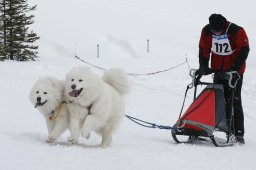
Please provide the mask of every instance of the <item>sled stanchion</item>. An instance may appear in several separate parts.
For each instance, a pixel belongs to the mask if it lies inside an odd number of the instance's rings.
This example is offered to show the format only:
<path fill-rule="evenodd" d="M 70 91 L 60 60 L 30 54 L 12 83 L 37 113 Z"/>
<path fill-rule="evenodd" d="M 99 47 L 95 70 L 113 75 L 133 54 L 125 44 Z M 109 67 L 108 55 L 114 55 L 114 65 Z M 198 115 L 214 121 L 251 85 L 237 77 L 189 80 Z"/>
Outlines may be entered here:
<path fill-rule="evenodd" d="M 188 85 L 186 89 L 184 97 L 183 102 L 179 116 L 179 120 L 180 119 L 184 106 L 186 97 L 187 95 L 188 90 L 190 89 L 190 85 Z"/>

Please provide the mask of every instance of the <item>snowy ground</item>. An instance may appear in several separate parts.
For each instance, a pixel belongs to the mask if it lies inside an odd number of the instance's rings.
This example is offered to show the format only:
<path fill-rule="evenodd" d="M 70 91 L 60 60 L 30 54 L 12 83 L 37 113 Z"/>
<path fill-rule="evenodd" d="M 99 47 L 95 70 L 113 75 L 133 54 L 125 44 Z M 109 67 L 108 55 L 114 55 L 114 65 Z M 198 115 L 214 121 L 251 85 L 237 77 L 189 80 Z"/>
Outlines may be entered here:
<path fill-rule="evenodd" d="M 37 62 L 16 63 L 8 61 L 0 63 L 0 108 L 0 170 L 35 170 L 77 169 L 138 170 L 173 169 L 246 170 L 252 170 L 256 169 L 255 159 L 256 155 L 256 127 L 255 123 L 256 97 L 255 43 L 255 24 L 256 17 L 251 15 L 256 3 L 252 1 L 214 1 L 215 5 L 203 0 L 195 2 L 181 0 L 177 2 L 171 2 L 167 0 L 97 0 L 51 1 L 47 0 L 41 1 L 30 0 L 31 5 L 37 3 L 36 22 L 33 26 L 34 31 L 41 35 L 39 55 L 41 59 Z M 79 65 L 89 66 L 74 57 L 75 53 L 84 60 L 94 65 L 104 68 L 121 67 L 128 73 L 147 73 L 164 70 L 183 63 L 187 58 L 189 62 L 169 71 L 153 75 L 130 76 L 133 86 L 132 93 L 126 97 L 126 114 L 159 124 L 172 126 L 178 117 L 187 84 L 191 82 L 188 72 L 189 68 L 198 68 L 197 58 L 198 44 L 201 29 L 207 22 L 209 15 L 214 12 L 221 13 L 230 20 L 245 27 L 251 44 L 251 50 L 245 75 L 242 95 L 245 117 L 246 145 L 236 145 L 232 147 L 218 148 L 209 143 L 205 143 L 193 145 L 187 144 L 175 144 L 168 130 L 149 129 L 137 125 L 126 118 L 122 121 L 121 127 L 114 136 L 112 147 L 102 149 L 97 147 L 100 141 L 99 137 L 94 133 L 89 140 L 81 139 L 77 146 L 67 146 L 66 142 L 69 132 L 63 134 L 56 145 L 50 145 L 44 142 L 47 137 L 46 127 L 43 118 L 29 101 L 28 97 L 31 86 L 40 76 L 49 75 L 64 79 L 67 72 L 73 67 Z M 186 106 L 191 102 L 193 93 L 189 91 Z M 97 44 L 100 44 L 100 58 L 97 58 Z M 150 52 L 147 52 L 147 39 L 150 39 Z M 103 71 L 92 67 L 99 75 Z M 247 18 L 253 18 L 250 22 Z"/>

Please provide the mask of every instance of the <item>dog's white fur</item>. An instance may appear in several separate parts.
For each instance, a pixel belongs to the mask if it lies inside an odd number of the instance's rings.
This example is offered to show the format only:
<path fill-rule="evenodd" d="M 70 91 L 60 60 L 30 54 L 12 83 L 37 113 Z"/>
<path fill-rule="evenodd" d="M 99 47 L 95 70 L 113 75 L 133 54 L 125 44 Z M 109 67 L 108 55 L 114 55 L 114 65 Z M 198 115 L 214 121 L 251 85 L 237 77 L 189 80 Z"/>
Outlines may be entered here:
<path fill-rule="evenodd" d="M 66 81 L 65 93 L 67 98 L 73 103 L 68 106 L 70 114 L 71 137 L 74 138 L 71 140 L 77 141 L 81 129 L 81 135 L 84 137 L 88 137 L 91 131 L 95 131 L 99 133 L 102 137 L 101 146 L 106 147 L 110 145 L 112 139 L 112 135 L 115 129 L 117 129 L 122 117 L 124 116 L 125 102 L 124 103 L 123 95 L 128 93 L 130 90 L 130 84 L 124 72 L 120 69 L 111 69 L 105 72 L 102 78 L 93 72 L 87 67 L 75 67 L 67 74 Z M 71 127 L 79 127 L 75 129 Z"/>
<path fill-rule="evenodd" d="M 55 111 L 56 107 L 63 101 L 64 101 L 64 81 L 61 81 L 53 77 L 48 76 L 40 78 L 39 79 L 33 86 L 30 92 L 30 93 L 29 97 L 32 104 L 41 112 L 44 117 L 46 121 L 48 132 L 48 137 L 47 142 L 51 143 L 55 141 L 69 126 L 69 116 L 67 106 L 64 104 L 60 110 L 58 117 L 54 120 L 52 120 L 48 119 L 54 114 L 51 112 Z"/>

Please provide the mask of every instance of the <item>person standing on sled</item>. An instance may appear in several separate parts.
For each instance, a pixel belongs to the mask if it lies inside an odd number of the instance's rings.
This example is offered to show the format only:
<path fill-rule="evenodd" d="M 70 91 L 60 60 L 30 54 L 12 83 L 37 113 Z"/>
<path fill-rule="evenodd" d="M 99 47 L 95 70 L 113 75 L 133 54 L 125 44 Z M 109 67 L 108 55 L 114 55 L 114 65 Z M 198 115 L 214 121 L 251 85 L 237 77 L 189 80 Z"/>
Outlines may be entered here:
<path fill-rule="evenodd" d="M 249 53 L 249 42 L 245 30 L 241 27 L 235 24 L 228 21 L 225 17 L 220 14 L 212 14 L 209 18 L 209 23 L 202 29 L 201 34 L 199 45 L 199 62 L 200 66 L 197 74 L 204 75 L 211 73 L 211 70 L 216 71 L 224 72 L 233 71 L 237 71 L 240 76 L 241 76 L 237 83 L 236 88 L 234 94 L 235 95 L 233 107 L 234 109 L 234 126 L 235 134 L 237 142 L 244 144 L 244 117 L 241 98 L 241 92 L 243 80 L 243 74 L 245 70 L 245 62 Z M 229 87 L 228 82 L 215 74 L 214 77 L 214 82 L 224 84 L 225 98 L 228 98 L 229 94 Z M 209 60 L 211 60 L 211 66 L 209 69 Z"/>

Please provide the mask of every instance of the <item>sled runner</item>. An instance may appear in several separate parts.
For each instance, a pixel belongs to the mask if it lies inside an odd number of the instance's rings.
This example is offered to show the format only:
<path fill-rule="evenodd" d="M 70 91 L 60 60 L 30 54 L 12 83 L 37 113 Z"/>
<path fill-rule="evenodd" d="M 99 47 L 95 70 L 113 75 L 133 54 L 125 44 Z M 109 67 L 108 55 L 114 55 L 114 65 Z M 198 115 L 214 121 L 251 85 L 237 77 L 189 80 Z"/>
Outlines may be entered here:
<path fill-rule="evenodd" d="M 233 108 L 234 96 L 234 92 L 237 82 L 240 78 L 239 74 L 235 71 L 222 73 L 214 73 L 219 76 L 220 76 L 229 82 L 229 89 L 231 94 L 228 99 L 225 99 L 223 85 L 206 82 L 201 82 L 200 79 L 203 76 L 197 74 L 197 70 L 193 69 L 190 71 L 190 75 L 192 78 L 192 83 L 188 85 L 187 90 L 194 88 L 194 100 L 183 115 L 180 114 L 179 118 L 172 128 L 171 130 L 174 141 L 178 143 L 189 143 L 194 142 L 198 140 L 205 140 L 208 138 L 210 138 L 213 144 L 218 147 L 229 146 L 233 145 L 235 143 L 234 130 L 234 115 Z M 206 86 L 202 92 L 197 96 L 197 86 L 200 85 Z M 226 139 L 216 138 L 215 134 L 219 133 L 223 133 Z M 187 141 L 181 141 L 177 136 L 187 136 Z"/>

